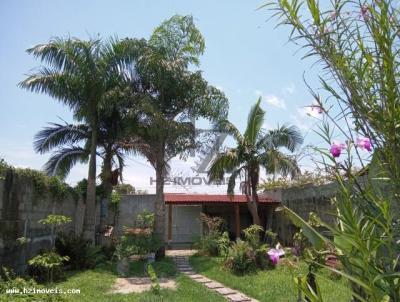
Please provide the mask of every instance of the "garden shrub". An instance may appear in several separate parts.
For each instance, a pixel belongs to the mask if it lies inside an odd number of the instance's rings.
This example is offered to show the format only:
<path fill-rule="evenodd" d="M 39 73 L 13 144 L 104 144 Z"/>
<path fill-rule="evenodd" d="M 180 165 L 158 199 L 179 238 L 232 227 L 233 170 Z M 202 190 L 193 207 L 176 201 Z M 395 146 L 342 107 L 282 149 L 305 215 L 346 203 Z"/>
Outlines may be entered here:
<path fill-rule="evenodd" d="M 27 280 L 23 278 L 16 276 L 12 271 L 2 267 L 0 271 L 0 302 L 61 302 L 66 301 L 61 294 L 49 293 L 24 293 L 24 288 L 27 289 L 35 288 L 38 291 L 42 289 L 43 287 L 35 282 L 35 280 L 31 279 Z M 19 290 L 19 293 L 7 294 L 6 291 L 10 289 Z"/>
<path fill-rule="evenodd" d="M 72 232 L 68 234 L 60 233 L 56 239 L 55 246 L 60 255 L 69 257 L 68 265 L 71 269 L 76 270 L 80 270 L 84 269 L 93 268 L 100 263 L 106 261 L 106 256 L 104 252 L 102 247 L 94 247 L 90 245 L 90 241 L 83 238 L 83 236 L 77 236 Z"/>
<path fill-rule="evenodd" d="M 151 290 L 154 294 L 159 295 L 161 290 L 159 280 L 155 271 L 152 265 L 148 263 L 147 267 L 147 271 L 149 276 L 151 280 L 152 285 L 151 286 Z"/>
<path fill-rule="evenodd" d="M 161 242 L 157 236 L 154 232 L 154 214 L 144 210 L 143 212 L 137 215 L 135 222 L 135 227 L 124 227 L 124 233 L 121 237 L 116 247 L 114 255 L 120 260 L 126 257 L 133 255 L 144 255 L 155 252 L 160 248 Z"/>
<path fill-rule="evenodd" d="M 263 228 L 258 225 L 251 225 L 251 226 L 243 230 L 245 240 L 250 246 L 253 250 L 255 255 L 255 265 L 257 268 L 264 269 L 272 267 L 271 263 L 267 254 L 269 248 L 268 244 L 262 242 L 261 237 L 263 233 Z M 265 234 L 267 239 L 268 237 L 272 243 L 276 240 L 276 234 L 269 230 Z"/>
<path fill-rule="evenodd" d="M 57 252 L 53 251 L 47 251 L 39 254 L 28 261 L 30 268 L 30 272 L 35 279 L 40 282 L 52 282 L 59 279 L 63 276 L 63 264 L 69 260 L 69 256 L 60 256 Z"/>
<path fill-rule="evenodd" d="M 274 232 L 270 229 L 268 229 L 265 233 L 265 237 L 266 243 L 270 245 L 271 246 L 275 246 L 278 242 L 278 237 L 277 233 Z"/>
<path fill-rule="evenodd" d="M 228 253 L 231 242 L 229 236 L 228 232 L 224 231 L 226 232 L 221 233 L 223 234 L 217 239 L 217 243 L 218 253 L 221 257 L 222 256 L 226 257 Z"/>
<path fill-rule="evenodd" d="M 244 236 L 244 241 L 240 240 L 232 244 L 229 248 L 229 244 L 226 240 L 228 236 L 227 233 L 220 237 L 219 243 L 221 244 L 220 253 L 225 256 L 224 266 L 228 268 L 235 273 L 239 274 L 243 274 L 254 271 L 256 269 L 264 269 L 273 268 L 274 266 L 270 259 L 268 253 L 270 246 L 262 240 L 263 232 L 263 228 L 258 225 L 251 225 L 251 226 L 243 230 Z M 276 234 L 270 230 L 265 233 L 265 238 L 272 243 L 276 243 Z"/>
<path fill-rule="evenodd" d="M 218 244 L 218 240 L 220 236 L 218 234 L 214 234 L 206 235 L 206 234 L 197 239 L 194 244 L 194 248 L 198 250 L 200 254 L 210 256 L 218 256 L 219 254 Z"/>
<path fill-rule="evenodd" d="M 257 249 L 260 247 L 261 243 L 261 238 L 260 238 L 263 231 L 263 228 L 260 226 L 255 224 L 243 230 L 245 240 L 253 249 Z"/>
<path fill-rule="evenodd" d="M 225 267 L 226 267 L 233 272 L 237 274 L 243 274 L 251 272 L 256 269 L 256 255 L 254 251 L 250 245 L 246 242 L 239 239 L 230 246 L 227 256 L 224 262 Z"/>
<path fill-rule="evenodd" d="M 229 245 L 229 238 L 228 233 L 224 234 L 225 225 L 225 221 L 220 217 L 212 217 L 202 213 L 200 215 L 200 219 L 203 224 L 203 229 L 204 231 L 203 236 L 197 239 L 194 244 L 194 247 L 199 250 L 199 253 L 204 255 L 213 256 L 223 255 L 221 253 L 226 253 L 227 248 Z"/>

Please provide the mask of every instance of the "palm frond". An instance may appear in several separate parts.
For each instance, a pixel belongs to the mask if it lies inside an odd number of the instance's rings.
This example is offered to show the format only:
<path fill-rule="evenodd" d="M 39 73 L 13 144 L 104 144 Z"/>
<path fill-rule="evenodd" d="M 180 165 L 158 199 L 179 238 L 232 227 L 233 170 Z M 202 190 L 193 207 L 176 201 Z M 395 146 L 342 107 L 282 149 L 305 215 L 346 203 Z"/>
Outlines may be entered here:
<path fill-rule="evenodd" d="M 237 152 L 234 148 L 223 153 L 218 154 L 216 158 L 214 159 L 208 172 L 208 174 L 210 181 L 220 181 L 224 178 L 224 173 L 233 171 L 234 169 L 240 165 L 240 163 Z"/>
<path fill-rule="evenodd" d="M 267 174 L 278 174 L 284 176 L 291 175 L 289 176 L 293 177 L 301 173 L 300 169 L 297 164 L 296 158 L 284 154 L 278 150 L 274 149 L 271 149 L 259 155 L 259 161 L 266 170 Z"/>
<path fill-rule="evenodd" d="M 29 74 L 27 78 L 19 83 L 19 87 L 38 93 L 44 93 L 56 99 L 69 106 L 72 110 L 76 110 L 84 97 L 84 89 L 82 89 L 82 79 L 72 74 L 59 71 L 58 70 L 45 67 L 41 67 L 36 73 Z"/>
<path fill-rule="evenodd" d="M 284 147 L 292 152 L 298 149 L 302 145 L 304 140 L 300 130 L 296 126 L 292 125 L 283 125 L 278 127 L 278 128 L 273 130 L 269 130 L 264 136 L 260 137 L 257 143 L 259 149 L 263 147 L 265 150 L 274 149 Z"/>
<path fill-rule="evenodd" d="M 85 163 L 89 160 L 89 151 L 84 149 L 80 147 L 73 146 L 69 147 L 61 148 L 53 153 L 49 160 L 48 160 L 44 166 L 44 171 L 49 175 L 55 175 L 59 176 L 64 179 L 69 173 L 73 166 L 78 162 Z"/>
<path fill-rule="evenodd" d="M 218 122 L 214 125 L 214 129 L 216 130 L 227 134 L 230 135 L 239 143 L 243 141 L 243 137 L 239 130 L 237 129 L 235 125 L 234 125 L 229 121 L 225 119 Z"/>
<path fill-rule="evenodd" d="M 257 104 L 253 105 L 249 113 L 248 118 L 246 130 L 244 134 L 245 139 L 249 144 L 254 145 L 255 145 L 258 137 L 259 137 L 262 126 L 264 122 L 265 112 L 261 107 L 261 96 L 256 103 Z"/>
<path fill-rule="evenodd" d="M 44 128 L 35 135 L 34 140 L 34 150 L 41 154 L 48 152 L 54 148 L 62 146 L 66 144 L 74 144 L 81 141 L 89 138 L 90 136 L 89 128 L 85 125 L 81 124 L 76 125 L 70 124 L 64 124 L 50 123 L 49 122 L 50 126 Z"/>
<path fill-rule="evenodd" d="M 233 171 L 229 178 L 227 190 L 227 192 L 229 195 L 233 195 L 234 194 L 234 190 L 236 183 L 236 178 L 239 177 L 242 171 L 242 168 L 240 168 L 234 171 Z"/>

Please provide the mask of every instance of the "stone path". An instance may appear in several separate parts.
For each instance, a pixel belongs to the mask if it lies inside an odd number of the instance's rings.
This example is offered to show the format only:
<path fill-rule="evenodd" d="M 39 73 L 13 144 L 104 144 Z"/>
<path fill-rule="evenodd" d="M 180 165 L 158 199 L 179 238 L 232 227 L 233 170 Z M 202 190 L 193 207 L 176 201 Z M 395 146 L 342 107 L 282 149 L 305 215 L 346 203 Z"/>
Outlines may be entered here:
<path fill-rule="evenodd" d="M 187 255 L 181 255 L 177 254 L 172 256 L 177 265 L 178 270 L 182 273 L 186 275 L 193 280 L 197 282 L 201 283 L 209 289 L 218 293 L 224 296 L 228 301 L 235 302 L 258 302 L 258 300 L 251 298 L 236 290 L 227 287 L 222 284 L 208 278 L 200 274 L 197 274 L 192 268 L 189 263 Z"/>

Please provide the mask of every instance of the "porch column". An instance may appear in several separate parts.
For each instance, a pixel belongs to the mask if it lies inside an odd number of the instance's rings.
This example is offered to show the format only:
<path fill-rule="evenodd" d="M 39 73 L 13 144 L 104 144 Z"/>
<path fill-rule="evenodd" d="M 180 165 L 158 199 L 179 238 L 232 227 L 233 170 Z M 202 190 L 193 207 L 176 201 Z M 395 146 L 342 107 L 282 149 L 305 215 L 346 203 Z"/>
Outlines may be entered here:
<path fill-rule="evenodd" d="M 168 246 L 169 246 L 172 240 L 172 204 L 169 204 L 168 207 L 168 233 L 167 237 L 168 241 Z"/>
<path fill-rule="evenodd" d="M 237 204 L 234 204 L 235 218 L 235 230 L 237 240 L 239 237 L 240 239 L 240 208 L 239 203 L 235 203 Z"/>

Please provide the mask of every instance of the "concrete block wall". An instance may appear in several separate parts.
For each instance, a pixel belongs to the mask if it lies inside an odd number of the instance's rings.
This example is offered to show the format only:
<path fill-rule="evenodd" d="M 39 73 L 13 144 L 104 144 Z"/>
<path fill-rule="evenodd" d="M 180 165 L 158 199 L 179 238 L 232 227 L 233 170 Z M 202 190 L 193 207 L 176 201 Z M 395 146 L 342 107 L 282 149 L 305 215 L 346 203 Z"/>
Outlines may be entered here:
<path fill-rule="evenodd" d="M 51 214 L 56 214 L 65 215 L 71 217 L 73 221 L 64 227 L 63 231 L 71 231 L 80 232 L 82 229 L 84 213 L 84 205 L 82 201 L 78 202 L 71 196 L 66 196 L 65 200 L 55 200 L 47 196 L 38 196 L 35 192 L 34 185 L 31 179 L 11 172 L 8 172 L 4 180 L 0 180 L 0 266 L 5 266 L 13 268 L 16 272 L 25 272 L 27 261 L 34 256 L 42 249 L 50 248 L 50 229 L 47 227 L 38 223 L 39 220 L 44 218 Z M 21 237 L 25 237 L 31 240 L 27 243 L 21 246 L 16 239 Z"/>
<path fill-rule="evenodd" d="M 332 203 L 331 200 L 335 195 L 337 191 L 337 185 L 333 183 L 319 186 L 315 186 L 311 185 L 300 188 L 291 188 L 273 191 L 274 192 L 265 192 L 268 194 L 275 194 L 276 196 L 280 196 L 282 204 L 291 209 L 304 219 L 308 220 L 310 211 L 316 213 L 321 220 L 328 224 L 332 225 L 335 223 L 335 219 L 333 215 L 335 212 L 335 207 Z M 286 218 L 282 212 L 275 212 L 273 222 L 273 230 L 278 234 L 280 242 L 285 245 L 293 245 L 293 236 L 297 229 L 287 217 Z"/>
<path fill-rule="evenodd" d="M 118 237 L 122 234 L 124 226 L 128 227 L 133 225 L 138 214 L 142 213 L 145 210 L 155 213 L 155 194 L 149 194 L 147 195 L 122 195 L 120 203 L 119 210 L 114 231 L 114 235 Z M 113 213 L 110 210 L 108 217 L 108 223 L 112 224 Z"/>

